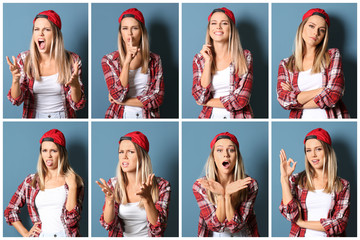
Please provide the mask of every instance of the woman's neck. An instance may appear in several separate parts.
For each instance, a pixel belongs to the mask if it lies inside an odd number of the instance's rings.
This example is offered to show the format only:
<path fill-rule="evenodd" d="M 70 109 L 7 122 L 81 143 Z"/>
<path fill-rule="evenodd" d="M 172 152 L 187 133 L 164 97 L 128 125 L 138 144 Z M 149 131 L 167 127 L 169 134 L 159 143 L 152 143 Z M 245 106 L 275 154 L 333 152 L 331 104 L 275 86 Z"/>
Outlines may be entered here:
<path fill-rule="evenodd" d="M 316 46 L 306 46 L 304 57 L 305 58 L 314 58 L 315 56 L 316 50 Z"/>
<path fill-rule="evenodd" d="M 136 172 L 127 172 L 126 174 L 128 182 L 128 185 L 132 185 L 135 186 L 136 184 L 140 184 L 140 181 L 139 176 L 137 180 L 136 178 Z"/>
<path fill-rule="evenodd" d="M 51 57 L 50 53 L 40 53 L 40 62 L 43 63 L 47 63 L 51 62 L 52 59 L 53 61 L 53 57 Z"/>
<path fill-rule="evenodd" d="M 228 57 L 229 53 L 228 48 L 229 50 L 229 44 L 224 42 L 213 42 L 215 54 L 218 59 L 218 57 L 222 59 L 223 59 L 227 57 Z"/>
<path fill-rule="evenodd" d="M 232 182 L 233 182 L 234 177 L 233 174 L 223 174 L 219 173 L 219 183 L 224 187 L 228 186 L 226 185 L 228 184 Z"/>
<path fill-rule="evenodd" d="M 48 180 L 53 179 L 55 179 L 59 176 L 58 171 L 57 169 L 53 170 L 49 170 L 49 168 L 46 175 L 46 177 Z"/>

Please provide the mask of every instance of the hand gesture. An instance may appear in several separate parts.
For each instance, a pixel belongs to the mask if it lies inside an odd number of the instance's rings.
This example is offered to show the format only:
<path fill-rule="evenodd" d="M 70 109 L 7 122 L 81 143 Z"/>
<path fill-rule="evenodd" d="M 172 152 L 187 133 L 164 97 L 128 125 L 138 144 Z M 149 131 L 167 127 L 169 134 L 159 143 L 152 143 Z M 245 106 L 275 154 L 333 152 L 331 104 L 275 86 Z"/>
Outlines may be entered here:
<path fill-rule="evenodd" d="M 141 184 L 143 185 L 140 186 L 140 190 L 136 192 L 136 195 L 139 195 L 141 199 L 146 199 L 144 200 L 152 201 L 152 197 L 151 192 L 153 184 L 154 173 L 149 175 L 147 181 Z"/>
<path fill-rule="evenodd" d="M 39 226 L 41 224 L 40 222 L 36 222 L 33 226 L 23 237 L 31 237 L 35 235 L 37 235 L 41 233 L 41 230 Z"/>
<path fill-rule="evenodd" d="M 280 84 L 283 90 L 291 92 L 293 91 L 293 89 L 290 83 L 286 82 L 281 82 L 281 84 Z"/>
<path fill-rule="evenodd" d="M 205 61 L 205 63 L 209 63 L 211 64 L 213 60 L 212 47 L 210 44 L 204 44 L 202 50 L 200 52 L 203 57 L 204 57 Z"/>
<path fill-rule="evenodd" d="M 223 187 L 220 183 L 215 181 L 211 179 L 207 180 L 208 179 L 200 179 L 196 180 L 201 184 L 201 186 L 215 194 L 222 195 L 224 195 L 224 191 L 225 192 Z"/>
<path fill-rule="evenodd" d="M 112 189 L 108 187 L 108 186 L 105 180 L 101 178 L 100 177 L 100 181 L 101 182 L 97 181 L 96 182 L 99 186 L 103 192 L 104 192 L 106 201 L 108 201 L 113 202 L 115 198 L 114 197 L 114 193 Z"/>
<path fill-rule="evenodd" d="M 79 66 L 79 62 L 75 62 L 73 65 L 73 70 L 74 70 L 69 81 L 65 84 L 65 87 L 70 86 L 72 89 L 72 87 L 79 88 L 80 86 L 80 84 L 78 78 Z"/>
<path fill-rule="evenodd" d="M 241 179 L 234 182 L 230 183 L 226 186 L 225 193 L 226 194 L 230 195 L 239 191 L 243 189 L 247 188 L 247 186 L 251 183 L 251 179 L 250 177 L 246 177 L 248 178 Z"/>
<path fill-rule="evenodd" d="M 285 151 L 282 149 L 281 148 L 280 155 L 280 167 L 281 177 L 288 179 L 294 171 L 296 166 L 296 162 L 292 159 L 290 157 L 287 161 L 287 157 Z M 292 163 L 292 168 L 291 166 Z"/>
<path fill-rule="evenodd" d="M 19 81 L 21 76 L 20 69 L 16 61 L 16 59 L 13 55 L 12 57 L 13 61 L 13 64 L 10 60 L 8 56 L 6 56 L 6 59 L 9 66 L 9 71 L 10 69 L 13 78 L 13 82 L 17 82 Z"/>
<path fill-rule="evenodd" d="M 66 175 L 65 176 L 65 181 L 69 188 L 69 189 L 71 188 L 75 189 L 73 188 L 77 188 L 76 175 L 73 171 L 68 171 Z"/>
<path fill-rule="evenodd" d="M 125 63 L 126 63 L 130 64 L 133 59 L 135 58 L 138 53 L 139 51 L 140 53 L 140 48 L 136 47 L 138 46 L 133 46 L 132 38 L 131 37 L 129 42 L 127 42 L 127 47 L 126 51 L 128 52 L 126 52 Z"/>
<path fill-rule="evenodd" d="M 111 105 L 112 104 L 114 103 L 115 104 L 122 105 L 122 103 L 114 99 L 113 98 L 110 94 L 109 92 L 108 99 Z"/>

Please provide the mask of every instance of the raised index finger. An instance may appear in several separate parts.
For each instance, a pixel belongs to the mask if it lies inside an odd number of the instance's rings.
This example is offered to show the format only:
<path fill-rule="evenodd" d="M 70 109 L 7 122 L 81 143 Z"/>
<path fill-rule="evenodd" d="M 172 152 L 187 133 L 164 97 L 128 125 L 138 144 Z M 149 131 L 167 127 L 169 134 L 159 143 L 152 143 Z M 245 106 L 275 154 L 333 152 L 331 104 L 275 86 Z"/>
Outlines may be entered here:
<path fill-rule="evenodd" d="M 15 65 L 17 68 L 17 64 L 16 59 L 13 55 L 12 58 L 14 63 L 14 67 Z"/>
<path fill-rule="evenodd" d="M 13 66 L 13 64 L 9 58 L 10 57 L 6 56 L 6 59 L 9 66 Z"/>

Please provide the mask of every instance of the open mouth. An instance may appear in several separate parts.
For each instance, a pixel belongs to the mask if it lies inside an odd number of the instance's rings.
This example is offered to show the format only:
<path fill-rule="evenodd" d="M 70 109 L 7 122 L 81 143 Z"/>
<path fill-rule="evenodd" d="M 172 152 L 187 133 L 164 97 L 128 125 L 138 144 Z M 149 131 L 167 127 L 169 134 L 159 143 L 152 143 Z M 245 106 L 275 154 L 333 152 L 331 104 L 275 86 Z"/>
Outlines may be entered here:
<path fill-rule="evenodd" d="M 41 39 L 39 39 L 38 42 L 39 49 L 43 50 L 44 48 L 45 50 L 45 40 Z"/>
<path fill-rule="evenodd" d="M 312 160 L 313 165 L 314 164 L 318 164 L 319 162 L 319 160 L 315 159 L 317 160 Z"/>
<path fill-rule="evenodd" d="M 228 168 L 230 165 L 229 161 L 226 160 L 222 162 L 223 167 Z"/>
<path fill-rule="evenodd" d="M 122 162 L 122 166 L 124 167 L 128 167 L 129 163 L 127 162 Z"/>

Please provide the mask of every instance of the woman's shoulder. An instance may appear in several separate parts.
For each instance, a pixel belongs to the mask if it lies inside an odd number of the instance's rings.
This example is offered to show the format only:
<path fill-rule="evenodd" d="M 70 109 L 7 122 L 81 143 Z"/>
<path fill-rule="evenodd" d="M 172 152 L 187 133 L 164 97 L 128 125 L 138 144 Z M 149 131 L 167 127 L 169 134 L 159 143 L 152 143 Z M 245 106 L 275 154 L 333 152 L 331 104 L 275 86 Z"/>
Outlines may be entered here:
<path fill-rule="evenodd" d="M 105 59 L 114 60 L 118 58 L 119 58 L 119 53 L 117 49 L 116 51 L 114 51 L 105 55 L 104 55 L 102 59 Z"/>
<path fill-rule="evenodd" d="M 68 56 L 71 56 L 72 59 L 76 60 L 80 59 L 80 56 L 77 54 L 73 52 L 69 51 L 66 52 L 70 55 Z"/>
<path fill-rule="evenodd" d="M 347 180 L 340 177 L 338 177 L 338 178 L 342 184 L 343 185 L 343 189 L 348 188 L 350 186 L 350 182 Z"/>
<path fill-rule="evenodd" d="M 164 187 L 170 186 L 169 180 L 168 182 L 166 179 L 165 179 L 161 177 L 155 176 L 155 178 L 159 186 L 159 188 Z"/>
<path fill-rule="evenodd" d="M 30 50 L 25 50 L 27 51 L 23 51 L 19 53 L 17 57 L 18 59 L 22 59 L 24 62 L 26 58 L 30 53 Z"/>
<path fill-rule="evenodd" d="M 198 180 L 198 179 L 194 182 L 193 186 L 193 190 L 199 191 L 204 189 L 205 190 L 201 185 L 199 181 Z M 204 177 L 198 178 L 201 179 L 207 180 L 206 176 L 202 176 Z"/>
<path fill-rule="evenodd" d="M 340 50 L 337 48 L 331 48 L 327 50 L 329 51 L 327 52 L 331 55 L 329 56 L 335 56 L 333 55 L 339 54 L 340 56 Z"/>
<path fill-rule="evenodd" d="M 23 184 L 30 186 L 30 185 L 35 178 L 36 178 L 36 174 L 30 174 L 23 180 Z"/>
<path fill-rule="evenodd" d="M 243 49 L 243 52 L 245 57 L 250 56 L 252 55 L 251 51 L 247 49 Z"/>
<path fill-rule="evenodd" d="M 160 59 L 160 55 L 157 54 L 150 51 L 149 56 L 150 54 L 150 59 L 159 60 Z"/>

